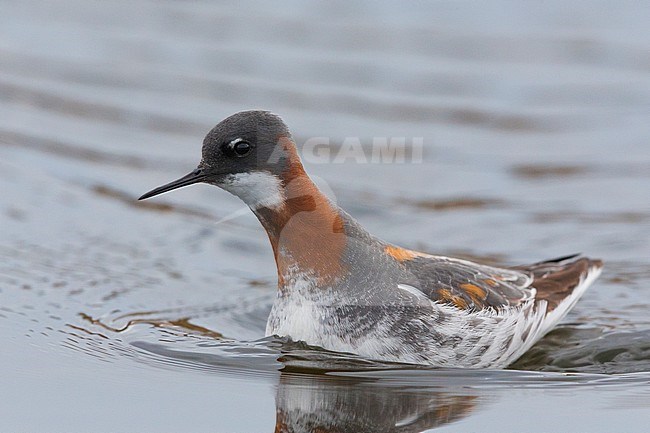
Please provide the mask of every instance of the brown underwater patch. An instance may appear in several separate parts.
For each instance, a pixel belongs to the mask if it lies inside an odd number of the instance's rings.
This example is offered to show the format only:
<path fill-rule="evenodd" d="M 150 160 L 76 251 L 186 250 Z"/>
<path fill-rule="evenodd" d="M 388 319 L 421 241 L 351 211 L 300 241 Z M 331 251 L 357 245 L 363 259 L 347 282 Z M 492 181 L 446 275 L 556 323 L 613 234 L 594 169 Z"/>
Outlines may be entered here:
<path fill-rule="evenodd" d="M 80 318 L 92 324 L 99 326 L 107 330 L 118 333 L 128 331 L 133 325 L 146 324 L 158 328 L 164 328 L 171 329 L 176 328 L 186 332 L 188 331 L 217 339 L 223 338 L 222 334 L 218 332 L 190 322 L 191 318 L 185 317 L 171 320 L 169 319 L 149 319 L 139 318 L 130 320 L 122 327 L 115 327 L 105 324 L 101 319 L 97 319 L 85 313 L 79 313 Z M 133 317 L 135 314 L 131 314 Z"/>
<path fill-rule="evenodd" d="M 199 211 L 195 209 L 157 202 L 136 201 L 134 197 L 123 191 L 104 185 L 95 185 L 90 189 L 96 194 L 105 197 L 115 199 L 127 205 L 134 207 L 156 211 L 165 213 L 172 212 L 209 219 L 214 219 L 214 216 L 208 213 Z"/>
<path fill-rule="evenodd" d="M 568 221 L 584 224 L 638 224 L 650 221 L 650 213 L 638 212 L 620 212 L 598 213 L 562 212 L 541 212 L 532 214 L 532 220 L 537 223 L 550 223 Z"/>
<path fill-rule="evenodd" d="M 440 200 L 422 200 L 410 201 L 402 200 L 402 203 L 408 204 L 417 208 L 425 210 L 438 211 L 451 211 L 465 209 L 481 209 L 504 204 L 500 200 L 485 198 L 459 197 L 460 198 L 455 198 Z"/>
<path fill-rule="evenodd" d="M 574 176 L 586 173 L 588 170 L 586 166 L 570 165 L 534 165 L 519 165 L 512 168 L 512 172 L 516 177 L 530 179 L 534 179 L 558 177 L 562 177 L 562 178 Z"/>

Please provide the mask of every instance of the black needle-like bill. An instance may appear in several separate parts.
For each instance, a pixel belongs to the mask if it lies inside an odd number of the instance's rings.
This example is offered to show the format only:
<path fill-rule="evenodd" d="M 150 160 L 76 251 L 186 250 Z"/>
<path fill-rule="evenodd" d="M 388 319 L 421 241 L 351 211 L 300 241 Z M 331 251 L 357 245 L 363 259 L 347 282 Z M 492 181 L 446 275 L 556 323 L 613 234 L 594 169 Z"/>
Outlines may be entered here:
<path fill-rule="evenodd" d="M 198 183 L 204 180 L 206 176 L 201 169 L 197 169 L 192 172 L 176 180 L 162 186 L 156 188 L 148 192 L 141 196 L 138 200 L 143 200 L 166 192 L 186 186 Z"/>

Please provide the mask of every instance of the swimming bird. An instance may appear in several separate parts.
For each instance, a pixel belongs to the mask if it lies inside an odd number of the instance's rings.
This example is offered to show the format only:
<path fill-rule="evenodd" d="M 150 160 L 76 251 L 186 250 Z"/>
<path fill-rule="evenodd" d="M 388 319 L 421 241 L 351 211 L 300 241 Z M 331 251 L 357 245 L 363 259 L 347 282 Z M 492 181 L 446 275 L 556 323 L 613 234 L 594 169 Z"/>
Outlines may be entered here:
<path fill-rule="evenodd" d="M 441 367 L 503 368 L 515 361 L 548 332 L 565 316 L 601 272 L 602 261 L 584 257 L 570 256 L 514 267 L 495 267 L 461 259 L 419 252 L 397 246 L 371 235 L 353 218 L 325 197 L 306 173 L 289 129 L 280 117 L 267 111 L 253 110 L 236 113 L 217 124 L 204 139 L 201 160 L 197 168 L 186 176 L 144 194 L 140 200 L 182 187 L 201 182 L 217 186 L 239 197 L 255 214 L 268 234 L 277 265 L 278 289 L 267 323 L 266 334 L 288 338 L 333 351 L 353 353 L 372 360 L 429 365 Z"/>

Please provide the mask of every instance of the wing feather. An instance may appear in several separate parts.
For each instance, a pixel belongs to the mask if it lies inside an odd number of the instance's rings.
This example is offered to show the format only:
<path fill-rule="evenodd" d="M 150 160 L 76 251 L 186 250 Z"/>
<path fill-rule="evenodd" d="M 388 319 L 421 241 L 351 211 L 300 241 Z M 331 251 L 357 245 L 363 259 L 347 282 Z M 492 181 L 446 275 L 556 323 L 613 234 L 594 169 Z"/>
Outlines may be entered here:
<path fill-rule="evenodd" d="M 535 289 L 530 287 L 533 280 L 533 275 L 527 271 L 501 268 L 483 265 L 459 259 L 428 255 L 420 255 L 402 263 L 412 278 L 412 282 L 408 283 L 426 295 L 430 300 L 451 304 L 461 309 L 474 310 L 481 310 L 487 308 L 499 309 L 506 307 L 519 305 L 535 297 Z"/>

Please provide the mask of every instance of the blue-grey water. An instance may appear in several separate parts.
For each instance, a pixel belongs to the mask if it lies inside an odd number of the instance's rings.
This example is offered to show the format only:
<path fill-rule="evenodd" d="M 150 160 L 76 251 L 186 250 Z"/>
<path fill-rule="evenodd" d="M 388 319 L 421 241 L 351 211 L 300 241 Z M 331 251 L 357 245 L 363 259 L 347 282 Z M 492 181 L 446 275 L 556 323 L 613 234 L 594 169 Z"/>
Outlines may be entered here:
<path fill-rule="evenodd" d="M 423 432 L 644 432 L 650 417 L 650 5 L 633 1 L 353 2 L 43 1 L 0 1 L 0 418 L 2 432 Z M 388 365 L 263 336 L 276 278 L 271 248 L 259 224 L 237 199 L 211 186 L 195 186 L 143 203 L 134 201 L 141 193 L 189 172 L 198 163 L 203 135 L 224 116 L 248 108 L 267 108 L 283 116 L 300 144 L 315 136 L 329 139 L 330 159 L 305 162 L 308 170 L 336 201 L 378 237 L 412 248 L 509 265 L 579 252 L 605 260 L 605 272 L 564 321 L 510 369 L 497 371 L 430 370 Z M 404 137 L 409 145 L 423 140 L 422 160 L 403 163 L 363 163 L 357 158 L 335 158 L 347 143 L 359 142 L 368 150 L 376 138 Z"/>

